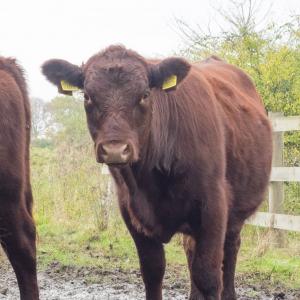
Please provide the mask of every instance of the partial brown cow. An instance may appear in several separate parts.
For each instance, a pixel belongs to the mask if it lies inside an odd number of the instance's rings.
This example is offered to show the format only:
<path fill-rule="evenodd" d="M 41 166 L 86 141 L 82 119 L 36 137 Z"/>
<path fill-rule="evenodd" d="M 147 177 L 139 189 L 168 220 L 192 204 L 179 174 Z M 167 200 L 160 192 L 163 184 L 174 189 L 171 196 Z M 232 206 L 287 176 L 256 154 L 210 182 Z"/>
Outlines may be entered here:
<path fill-rule="evenodd" d="M 112 46 L 91 57 L 81 68 L 63 60 L 49 60 L 42 67 L 44 75 L 64 93 L 69 93 L 69 89 L 60 84 L 62 80 L 83 90 L 85 99 L 84 103 L 89 128 L 95 147 L 97 162 L 108 164 L 117 186 L 120 210 L 137 248 L 147 299 L 162 299 L 162 284 L 165 268 L 163 243 L 168 243 L 177 231 L 185 234 L 185 246 L 191 277 L 191 299 L 236 299 L 234 288 L 234 278 L 236 259 L 240 244 L 240 232 L 245 220 L 255 211 L 263 199 L 270 174 L 272 146 L 270 125 L 261 100 L 252 82 L 246 74 L 237 68 L 213 57 L 195 66 L 180 58 L 168 58 L 161 61 L 146 60 L 135 52 L 120 46 Z"/>
<path fill-rule="evenodd" d="M 30 132 L 30 106 L 27 94 L 26 85 L 22 70 L 17 64 L 14 59 L 0 57 L 0 242 L 10 261 L 14 269 L 17 279 L 20 291 L 21 300 L 33 300 L 38 299 L 38 294 L 36 270 L 36 265 L 35 226 L 32 217 L 32 194 L 30 182 L 29 154 Z"/>

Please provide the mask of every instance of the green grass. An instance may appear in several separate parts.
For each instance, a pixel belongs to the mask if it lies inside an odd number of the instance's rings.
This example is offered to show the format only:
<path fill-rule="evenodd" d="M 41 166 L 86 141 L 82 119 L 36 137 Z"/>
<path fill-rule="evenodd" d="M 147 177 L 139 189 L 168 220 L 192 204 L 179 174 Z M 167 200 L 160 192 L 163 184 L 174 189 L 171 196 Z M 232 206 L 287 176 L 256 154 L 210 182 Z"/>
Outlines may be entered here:
<path fill-rule="evenodd" d="M 99 233 L 97 230 L 78 224 L 77 226 L 41 225 L 38 227 L 39 235 L 39 262 L 41 267 L 45 268 L 53 262 L 60 262 L 63 266 L 86 267 L 97 267 L 107 270 L 131 270 L 139 268 L 138 259 L 133 241 L 123 225 L 119 223 L 118 227 L 108 229 Z M 255 238 L 256 229 L 246 227 L 243 234 L 243 241 L 241 249 L 239 253 L 237 269 L 237 276 L 241 278 L 245 278 L 246 282 L 255 284 L 263 282 L 267 282 L 271 286 L 282 286 L 288 288 L 299 288 L 300 284 L 300 256 L 299 245 L 292 236 L 291 241 L 294 246 L 289 245 L 289 248 L 278 249 L 266 246 L 262 246 L 261 241 Z M 167 263 L 181 272 L 187 273 L 186 260 L 181 241 L 180 236 L 175 236 L 171 242 L 165 246 Z"/>
<path fill-rule="evenodd" d="M 115 235 L 112 239 L 111 234 L 106 231 L 97 234 L 95 230 L 89 229 L 84 229 L 79 231 L 75 231 L 71 228 L 68 229 L 59 227 L 57 228 L 43 228 L 39 235 L 39 246 L 40 260 L 42 265 L 46 265 L 54 261 L 58 261 L 64 265 L 85 266 L 109 266 L 113 267 L 112 262 L 116 259 L 120 259 L 125 267 L 128 261 L 128 266 L 135 262 L 131 258 L 131 254 L 134 249 L 129 237 L 120 237 Z"/>
<path fill-rule="evenodd" d="M 247 275 L 248 283 L 255 283 L 263 281 L 268 281 L 270 285 L 276 286 L 277 285 L 283 285 L 289 288 L 299 288 L 300 284 L 300 255 L 290 255 L 288 249 L 273 249 L 267 250 L 265 254 L 260 256 L 253 254 L 253 248 L 242 248 L 240 253 L 238 265 L 237 270 L 238 274 Z"/>
<path fill-rule="evenodd" d="M 99 233 L 93 229 L 80 229 L 76 231 L 72 228 L 67 229 L 61 225 L 55 226 L 47 226 L 43 225 L 38 227 L 39 236 L 38 240 L 39 256 L 41 266 L 45 267 L 55 260 L 64 265 L 82 267 L 99 266 L 106 268 L 130 269 L 139 267 L 138 259 L 134 243 L 128 232 L 123 228 L 111 229 L 103 231 Z M 177 239 L 165 247 L 168 263 L 181 266 L 186 265 L 186 259 L 182 248 L 178 243 L 178 237 Z"/>
<path fill-rule="evenodd" d="M 247 277 L 248 283 L 267 282 L 271 285 L 275 286 L 278 285 L 286 286 L 288 288 L 300 288 L 300 234 L 284 232 L 284 246 L 280 248 L 272 246 L 272 232 L 267 229 L 264 229 L 248 225 L 244 227 L 242 238 L 242 245 L 239 254 L 237 269 L 237 273 Z"/>

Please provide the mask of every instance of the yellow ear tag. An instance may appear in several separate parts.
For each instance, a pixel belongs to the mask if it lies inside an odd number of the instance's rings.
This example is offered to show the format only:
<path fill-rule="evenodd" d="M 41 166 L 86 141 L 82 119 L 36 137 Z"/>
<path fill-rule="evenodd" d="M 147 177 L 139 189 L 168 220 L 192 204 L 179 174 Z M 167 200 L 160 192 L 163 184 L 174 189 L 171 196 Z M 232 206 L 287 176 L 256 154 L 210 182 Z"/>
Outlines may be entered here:
<path fill-rule="evenodd" d="M 78 91 L 79 89 L 79 88 L 70 84 L 64 80 L 61 80 L 61 87 L 63 91 Z"/>
<path fill-rule="evenodd" d="M 176 75 L 172 75 L 166 79 L 165 80 L 163 83 L 162 88 L 164 90 L 165 90 L 175 87 L 177 84 L 177 77 Z"/>

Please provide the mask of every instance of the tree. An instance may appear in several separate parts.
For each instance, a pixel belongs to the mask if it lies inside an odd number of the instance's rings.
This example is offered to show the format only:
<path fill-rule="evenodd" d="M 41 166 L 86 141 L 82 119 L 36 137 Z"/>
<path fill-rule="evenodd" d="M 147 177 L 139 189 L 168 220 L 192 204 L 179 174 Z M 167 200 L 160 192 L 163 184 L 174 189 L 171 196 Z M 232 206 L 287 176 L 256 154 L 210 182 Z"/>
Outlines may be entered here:
<path fill-rule="evenodd" d="M 47 127 L 46 131 L 47 136 L 51 139 L 56 143 L 67 143 L 71 145 L 80 147 L 87 144 L 91 144 L 86 124 L 86 120 L 82 98 L 78 95 L 74 97 L 68 96 L 59 96 L 55 98 L 50 102 L 46 104 L 47 122 Z"/>
<path fill-rule="evenodd" d="M 214 36 L 211 32 L 206 33 L 199 25 L 195 29 L 182 20 L 177 20 L 179 31 L 186 45 L 181 53 L 185 56 L 194 61 L 203 59 L 212 54 L 220 56 L 229 62 L 245 70 L 253 79 L 264 101 L 267 110 L 272 111 L 282 111 L 287 115 L 300 114 L 300 16 L 293 16 L 288 23 L 280 25 L 273 23 L 266 24 L 262 26 L 257 16 L 261 2 L 256 2 L 252 0 L 237 1 L 231 0 L 232 7 L 227 10 L 218 9 L 218 12 L 224 20 L 227 30 L 223 30 Z M 258 24 L 260 24 L 261 29 L 258 29 Z M 264 19 L 268 12 L 266 11 Z"/>
<path fill-rule="evenodd" d="M 32 139 L 35 140 L 43 136 L 46 124 L 45 121 L 45 103 L 42 99 L 38 98 L 30 98 L 31 102 L 32 120 Z"/>

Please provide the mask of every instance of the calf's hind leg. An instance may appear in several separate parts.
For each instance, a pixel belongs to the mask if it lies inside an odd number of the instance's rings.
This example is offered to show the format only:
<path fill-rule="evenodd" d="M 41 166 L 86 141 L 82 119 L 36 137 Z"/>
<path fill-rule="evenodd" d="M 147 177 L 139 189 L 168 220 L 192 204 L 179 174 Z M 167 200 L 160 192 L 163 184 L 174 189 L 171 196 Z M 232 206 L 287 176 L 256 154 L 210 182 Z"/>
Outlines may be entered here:
<path fill-rule="evenodd" d="M 227 208 L 226 193 L 224 190 L 224 185 L 215 183 L 215 185 L 207 190 L 204 201 L 205 205 L 202 206 L 199 212 L 201 221 L 199 225 L 192 228 L 195 243 L 190 270 L 191 270 L 191 279 L 199 291 L 199 299 L 208 300 L 220 300 L 223 286 L 222 272 L 223 254 L 226 227 L 227 223 Z"/>
<path fill-rule="evenodd" d="M 241 240 L 240 237 L 240 233 L 243 225 L 243 221 L 233 220 L 235 219 L 229 219 L 228 227 L 225 240 L 224 249 L 223 273 L 223 279 L 224 287 L 222 295 L 222 300 L 233 300 L 237 299 L 236 297 L 234 280 L 235 274 L 235 270 L 238 252 L 240 247 Z"/>
<path fill-rule="evenodd" d="M 36 240 L 35 227 L 30 212 L 28 212 L 26 204 L 23 198 L 24 194 L 17 188 L 6 188 L 0 187 L 0 203 L 1 207 L 0 214 L 1 244 L 11 263 L 16 275 L 20 291 L 20 296 L 21 300 L 35 300 L 39 299 L 37 282 L 36 261 Z"/>
<path fill-rule="evenodd" d="M 193 238 L 188 236 L 184 236 L 183 239 L 183 243 L 185 252 L 187 259 L 190 275 L 190 279 L 191 283 L 189 300 L 201 300 L 203 299 L 202 295 L 196 286 L 193 280 L 192 275 L 192 265 L 195 249 L 195 242 Z"/>

